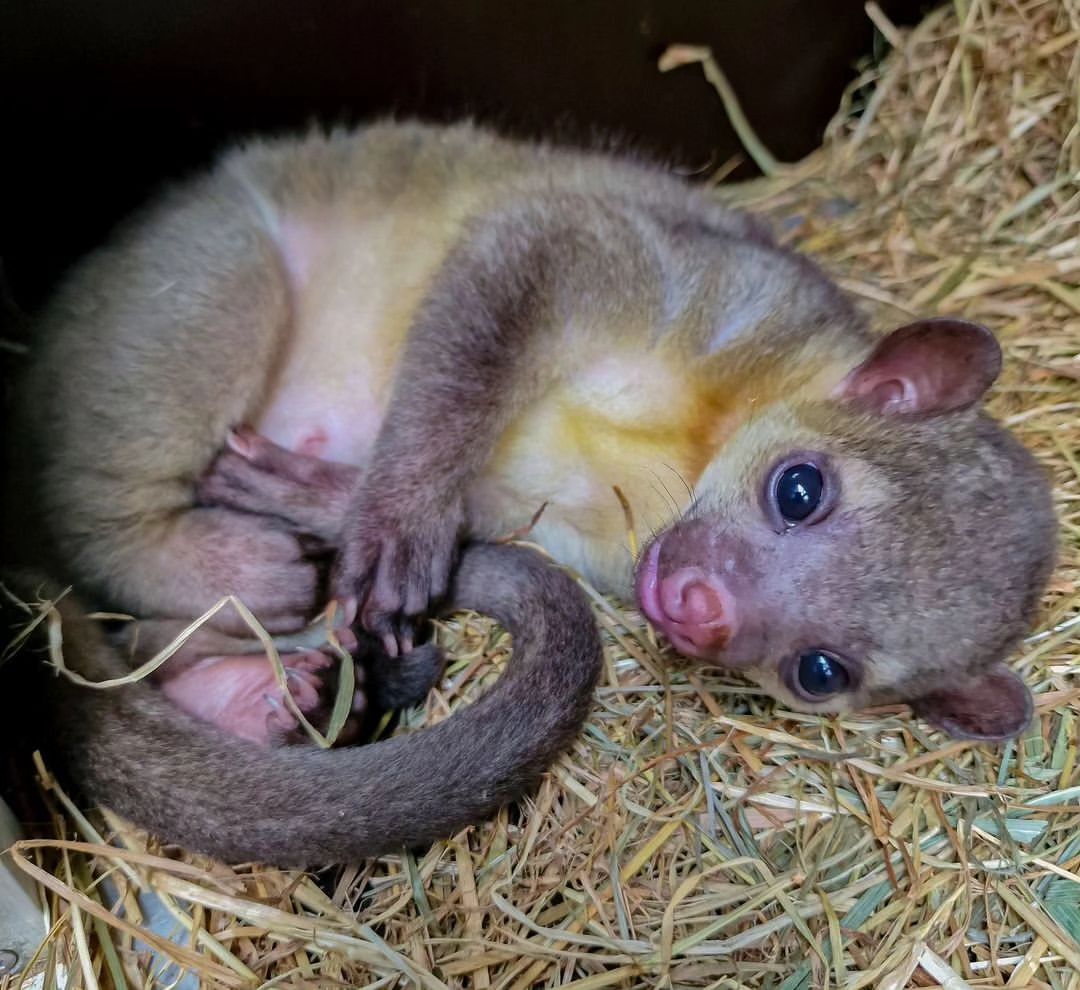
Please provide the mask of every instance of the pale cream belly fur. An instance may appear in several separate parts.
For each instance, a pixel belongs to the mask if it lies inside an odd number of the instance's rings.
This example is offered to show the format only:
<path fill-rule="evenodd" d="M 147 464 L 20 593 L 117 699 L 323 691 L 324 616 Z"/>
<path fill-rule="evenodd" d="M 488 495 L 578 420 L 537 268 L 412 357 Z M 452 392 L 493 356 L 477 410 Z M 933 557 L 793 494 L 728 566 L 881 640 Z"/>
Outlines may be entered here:
<path fill-rule="evenodd" d="M 468 491 L 467 508 L 473 537 L 491 539 L 525 526 L 542 504 L 547 506 L 529 537 L 607 591 L 629 595 L 632 582 L 633 556 L 626 518 L 614 489 L 616 485 L 632 504 L 639 539 L 672 520 L 688 502 L 680 456 L 650 430 L 644 438 L 636 421 L 662 407 L 671 412 L 671 397 L 686 389 L 654 354 L 632 347 L 596 362 L 580 362 L 581 372 L 563 380 L 530 406 L 504 434 L 487 469 Z M 391 215 L 309 233 L 315 225 L 282 223 L 283 254 L 293 284 L 294 316 L 267 399 L 254 418 L 255 429 L 287 449 L 365 468 L 387 409 L 396 368 L 412 316 L 443 257 L 436 238 L 420 236 L 408 217 Z"/>
<path fill-rule="evenodd" d="M 439 261 L 435 252 L 411 251 L 405 258 L 397 257 L 403 236 L 399 219 L 391 215 L 381 220 L 357 218 L 347 225 L 333 226 L 312 222 L 282 220 L 279 239 L 292 297 L 292 320 L 266 401 L 256 417 L 255 427 L 274 442 L 296 451 L 352 465 L 365 466 L 388 404 L 390 388 L 411 312 Z"/>

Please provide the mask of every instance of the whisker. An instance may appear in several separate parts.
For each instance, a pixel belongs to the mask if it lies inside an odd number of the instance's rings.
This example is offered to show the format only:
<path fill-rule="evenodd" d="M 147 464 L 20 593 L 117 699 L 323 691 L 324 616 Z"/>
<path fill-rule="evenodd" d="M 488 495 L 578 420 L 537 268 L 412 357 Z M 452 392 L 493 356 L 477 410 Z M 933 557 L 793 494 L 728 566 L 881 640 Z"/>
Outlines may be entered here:
<path fill-rule="evenodd" d="M 667 503 L 673 513 L 678 511 L 677 504 L 670 493 L 657 476 L 656 482 L 651 484 L 650 488 Z"/>
<path fill-rule="evenodd" d="M 666 497 L 664 500 L 669 510 L 666 519 L 660 520 L 666 527 L 675 523 L 682 516 L 682 512 L 667 486 L 663 484 L 662 480 L 653 473 L 657 482 L 661 486 Z M 656 485 L 652 485 L 653 490 L 660 494 L 660 492 Z"/>
<path fill-rule="evenodd" d="M 683 485 L 687 492 L 690 501 L 692 502 L 695 497 L 694 489 L 687 480 L 685 476 L 676 467 L 664 461 L 663 466 L 673 473 Z"/>

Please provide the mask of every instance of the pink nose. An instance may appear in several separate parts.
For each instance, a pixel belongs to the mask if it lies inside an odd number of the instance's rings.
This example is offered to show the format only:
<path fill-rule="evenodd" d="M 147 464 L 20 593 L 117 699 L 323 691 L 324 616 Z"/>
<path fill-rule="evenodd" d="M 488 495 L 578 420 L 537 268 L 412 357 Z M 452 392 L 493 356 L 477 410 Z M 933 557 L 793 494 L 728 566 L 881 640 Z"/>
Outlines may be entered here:
<path fill-rule="evenodd" d="M 698 567 L 684 567 L 661 579 L 658 590 L 658 603 L 670 630 L 699 649 L 722 648 L 730 641 L 737 628 L 736 602 L 733 596 L 718 577 Z"/>

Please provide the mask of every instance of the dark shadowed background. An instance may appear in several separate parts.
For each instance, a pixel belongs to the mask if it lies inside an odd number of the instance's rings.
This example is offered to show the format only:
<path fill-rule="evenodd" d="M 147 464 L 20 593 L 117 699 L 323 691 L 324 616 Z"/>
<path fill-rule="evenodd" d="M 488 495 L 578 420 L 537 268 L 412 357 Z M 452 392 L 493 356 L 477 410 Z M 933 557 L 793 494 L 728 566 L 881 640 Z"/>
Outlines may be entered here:
<path fill-rule="evenodd" d="M 226 138 L 246 132 L 302 126 L 312 120 L 342 123 L 390 112 L 447 120 L 468 112 L 518 134 L 548 134 L 579 141 L 613 133 L 703 175 L 741 150 L 714 93 L 695 66 L 660 75 L 656 59 L 670 42 L 710 45 L 738 93 L 751 122 L 780 159 L 797 159 L 816 146 L 857 61 L 874 53 L 874 32 L 860 0 L 543 0 L 537 3 L 475 0 L 35 0 L 0 4 L 0 78 L 5 149 L 0 157 L 0 253 L 9 307 L 34 308 L 67 264 L 102 238 L 112 223 L 146 197 L 156 183 L 204 162 Z M 902 23 L 915 21 L 923 0 L 880 0 L 887 15 Z"/>

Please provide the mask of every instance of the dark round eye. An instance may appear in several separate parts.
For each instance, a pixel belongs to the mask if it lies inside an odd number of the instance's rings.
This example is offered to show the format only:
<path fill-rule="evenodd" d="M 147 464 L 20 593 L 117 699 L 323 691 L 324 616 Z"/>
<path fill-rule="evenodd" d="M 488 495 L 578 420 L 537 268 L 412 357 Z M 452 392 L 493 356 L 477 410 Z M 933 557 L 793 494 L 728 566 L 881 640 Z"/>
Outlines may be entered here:
<path fill-rule="evenodd" d="M 775 485 L 775 499 L 781 515 L 785 521 L 793 523 L 802 521 L 809 517 L 819 505 L 822 497 L 824 482 L 821 472 L 813 465 L 804 463 L 791 466 L 781 473 Z"/>
<path fill-rule="evenodd" d="M 847 669 L 841 662 L 829 654 L 819 650 L 812 650 L 799 655 L 797 675 L 799 686 L 807 694 L 816 698 L 838 694 L 846 690 L 851 682 Z"/>

